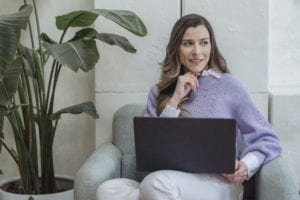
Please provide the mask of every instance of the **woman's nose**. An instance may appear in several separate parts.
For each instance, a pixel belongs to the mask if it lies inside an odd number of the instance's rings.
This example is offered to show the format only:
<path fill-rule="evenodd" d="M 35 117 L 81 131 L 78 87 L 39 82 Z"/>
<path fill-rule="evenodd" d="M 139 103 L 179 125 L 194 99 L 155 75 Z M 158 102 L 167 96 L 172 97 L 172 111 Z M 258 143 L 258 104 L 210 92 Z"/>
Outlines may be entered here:
<path fill-rule="evenodd" d="M 197 44 L 195 44 L 193 49 L 193 53 L 197 55 L 200 54 L 201 54 L 202 50 L 201 46 Z"/>

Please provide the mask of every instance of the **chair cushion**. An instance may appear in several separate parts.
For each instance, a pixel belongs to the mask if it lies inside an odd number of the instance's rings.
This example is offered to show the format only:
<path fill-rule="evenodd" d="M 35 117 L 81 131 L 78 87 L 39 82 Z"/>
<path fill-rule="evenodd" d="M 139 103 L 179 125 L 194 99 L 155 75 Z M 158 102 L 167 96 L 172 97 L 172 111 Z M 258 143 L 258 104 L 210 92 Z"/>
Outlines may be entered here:
<path fill-rule="evenodd" d="M 143 178 L 150 172 L 141 172 L 136 170 L 136 158 L 134 154 L 124 154 L 122 158 L 121 176 L 121 177 L 126 178 L 132 179 L 140 182 L 141 180 L 142 182 Z"/>

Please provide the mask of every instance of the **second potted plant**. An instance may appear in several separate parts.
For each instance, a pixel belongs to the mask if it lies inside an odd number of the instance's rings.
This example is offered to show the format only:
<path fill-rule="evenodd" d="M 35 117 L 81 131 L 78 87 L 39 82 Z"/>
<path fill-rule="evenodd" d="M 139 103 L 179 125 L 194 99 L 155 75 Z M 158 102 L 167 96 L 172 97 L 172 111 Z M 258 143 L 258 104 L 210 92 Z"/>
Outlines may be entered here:
<path fill-rule="evenodd" d="M 7 150 L 18 166 L 20 177 L 16 192 L 26 194 L 45 194 L 57 192 L 54 169 L 52 147 L 58 123 L 62 114 L 68 113 L 75 114 L 85 113 L 95 118 L 99 117 L 92 102 L 86 102 L 68 107 L 57 111 L 54 110 L 56 87 L 62 67 L 67 67 L 76 72 L 80 70 L 87 71 L 93 69 L 99 58 L 96 39 L 111 45 L 118 45 L 127 52 L 134 53 L 135 49 L 126 38 L 115 34 L 105 33 L 99 33 L 94 29 L 90 27 L 99 16 L 105 17 L 138 36 L 144 36 L 148 33 L 142 21 L 137 15 L 130 11 L 97 9 L 76 11 L 56 17 L 56 27 L 63 32 L 57 42 L 44 33 L 40 33 L 35 0 L 32 5 L 24 4 L 18 13 L 0 16 L 0 136 L 0 148 Z M 25 47 L 20 42 L 21 29 L 26 29 L 29 19 L 33 9 L 36 17 L 37 31 L 38 38 L 33 38 L 32 27 L 29 27 L 32 41 L 37 40 L 39 44 L 37 48 L 35 46 Z M 5 117 L 9 121 L 15 141 L 16 149 L 9 147 L 2 132 Z M 73 26 L 80 28 L 72 38 L 65 39 L 66 31 Z M 45 80 L 44 69 L 47 62 L 52 62 L 48 81 Z"/>

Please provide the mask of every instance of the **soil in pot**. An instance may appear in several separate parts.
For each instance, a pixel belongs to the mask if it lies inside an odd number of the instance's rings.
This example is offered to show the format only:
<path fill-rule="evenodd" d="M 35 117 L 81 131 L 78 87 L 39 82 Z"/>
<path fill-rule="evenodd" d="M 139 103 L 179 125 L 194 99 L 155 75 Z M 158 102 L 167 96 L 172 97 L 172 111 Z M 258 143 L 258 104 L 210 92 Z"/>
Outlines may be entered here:
<path fill-rule="evenodd" d="M 16 180 L 3 185 L 2 187 L 1 185 L 1 189 L 7 192 L 11 193 L 20 194 L 24 194 L 22 189 L 20 180 Z M 74 181 L 68 179 L 60 178 L 56 178 L 57 193 L 58 192 L 62 192 L 73 189 L 74 185 Z"/>

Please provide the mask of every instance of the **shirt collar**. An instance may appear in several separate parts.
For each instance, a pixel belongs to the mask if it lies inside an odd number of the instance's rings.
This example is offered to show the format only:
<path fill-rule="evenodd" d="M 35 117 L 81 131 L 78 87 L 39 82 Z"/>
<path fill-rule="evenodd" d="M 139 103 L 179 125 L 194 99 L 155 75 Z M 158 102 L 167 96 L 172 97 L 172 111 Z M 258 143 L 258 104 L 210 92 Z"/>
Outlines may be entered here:
<path fill-rule="evenodd" d="M 202 71 L 202 76 L 213 76 L 213 77 L 218 79 L 219 78 L 222 76 L 222 72 L 217 68 L 213 67 L 215 68 L 212 68 L 205 70 Z"/>

